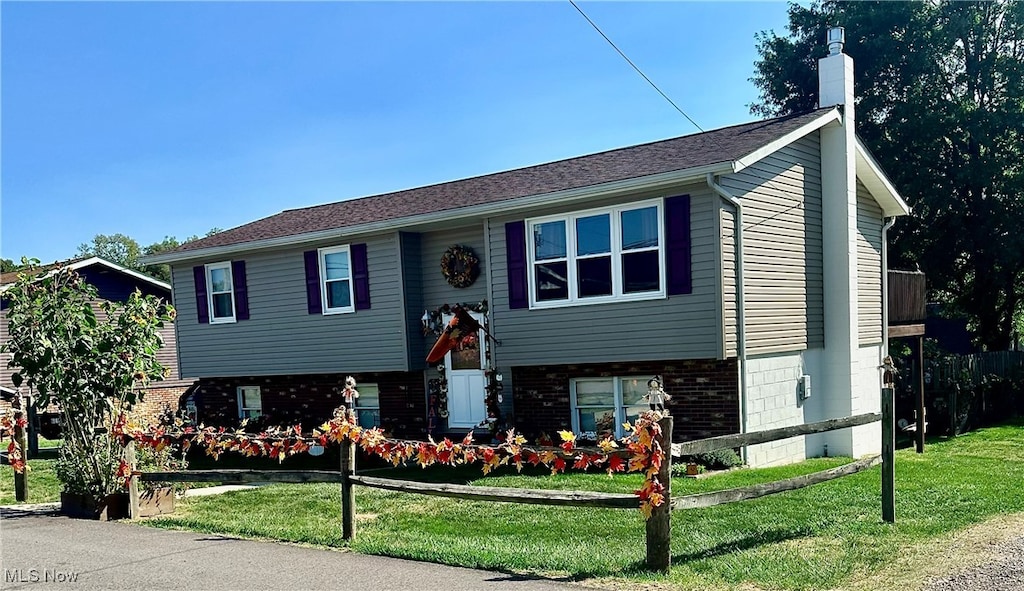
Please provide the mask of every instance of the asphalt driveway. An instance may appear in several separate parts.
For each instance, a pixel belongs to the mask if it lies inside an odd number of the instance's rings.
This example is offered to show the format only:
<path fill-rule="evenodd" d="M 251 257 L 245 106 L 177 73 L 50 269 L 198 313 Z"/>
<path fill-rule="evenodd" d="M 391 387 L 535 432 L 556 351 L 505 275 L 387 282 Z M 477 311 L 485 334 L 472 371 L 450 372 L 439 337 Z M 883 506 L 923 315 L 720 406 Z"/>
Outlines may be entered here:
<path fill-rule="evenodd" d="M 267 589 L 354 591 L 454 591 L 458 590 L 581 591 L 582 587 L 556 581 L 388 558 L 188 532 L 159 530 L 125 523 L 75 520 L 45 512 L 1 509 L 0 522 L 0 589 L 65 589 L 84 590 L 107 589 L 215 589 L 219 591 Z"/>

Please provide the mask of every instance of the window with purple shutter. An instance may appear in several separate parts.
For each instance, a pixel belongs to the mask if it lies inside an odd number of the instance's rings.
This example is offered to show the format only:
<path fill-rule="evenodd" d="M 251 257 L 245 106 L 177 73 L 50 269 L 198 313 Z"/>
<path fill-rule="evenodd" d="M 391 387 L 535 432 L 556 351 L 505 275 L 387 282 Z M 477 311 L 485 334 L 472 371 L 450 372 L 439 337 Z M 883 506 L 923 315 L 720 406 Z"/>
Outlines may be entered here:
<path fill-rule="evenodd" d="M 529 303 L 528 292 L 525 224 L 524 220 L 506 223 L 505 227 L 506 239 L 506 253 L 508 274 L 509 296 L 509 308 L 514 309 L 528 308 Z"/>
<path fill-rule="evenodd" d="M 692 292 L 691 261 L 690 195 L 684 195 L 667 198 L 665 202 L 666 253 L 667 281 L 667 294 L 672 295 L 688 294 Z"/>
<path fill-rule="evenodd" d="M 319 268 L 319 256 L 317 250 L 304 251 L 304 260 L 306 280 L 307 300 L 309 314 L 322 314 L 323 310 L 322 304 L 321 291 Z"/>
<path fill-rule="evenodd" d="M 194 275 L 197 315 L 199 324 L 205 324 L 209 323 L 209 314 L 205 265 L 200 265 L 193 268 Z"/>
<path fill-rule="evenodd" d="M 247 293 L 247 286 L 245 261 L 233 261 L 231 262 L 235 309 L 235 319 L 239 321 L 250 319 Z"/>

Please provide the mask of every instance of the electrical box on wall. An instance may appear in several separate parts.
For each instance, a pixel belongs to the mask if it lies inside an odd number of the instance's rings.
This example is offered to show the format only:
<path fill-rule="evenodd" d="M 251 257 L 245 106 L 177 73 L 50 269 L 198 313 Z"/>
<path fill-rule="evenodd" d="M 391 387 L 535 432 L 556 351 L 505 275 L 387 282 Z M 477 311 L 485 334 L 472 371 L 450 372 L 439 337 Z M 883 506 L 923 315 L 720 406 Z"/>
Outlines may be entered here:
<path fill-rule="evenodd" d="M 805 374 L 800 377 L 799 382 L 799 395 L 801 400 L 805 400 L 811 397 L 811 376 Z"/>

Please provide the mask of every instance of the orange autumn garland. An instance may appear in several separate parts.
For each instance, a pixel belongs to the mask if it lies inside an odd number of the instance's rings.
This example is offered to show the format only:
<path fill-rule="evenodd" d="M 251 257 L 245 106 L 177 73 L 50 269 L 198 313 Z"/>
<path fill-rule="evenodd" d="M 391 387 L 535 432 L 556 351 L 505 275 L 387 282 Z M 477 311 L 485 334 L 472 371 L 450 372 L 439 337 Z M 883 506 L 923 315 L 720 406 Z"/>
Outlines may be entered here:
<path fill-rule="evenodd" d="M 6 414 L 0 417 L 0 433 L 5 434 L 10 437 L 10 442 L 7 447 L 7 452 L 8 462 L 16 473 L 23 473 L 31 469 L 27 464 L 24 459 L 23 451 L 15 438 L 15 425 L 24 429 L 27 425 L 27 421 L 24 415 L 16 419 L 12 418 L 13 409 L 10 409 L 10 414 Z"/>
<path fill-rule="evenodd" d="M 576 448 L 576 435 L 567 431 L 558 432 L 563 443 L 558 447 L 527 447 L 525 438 L 512 429 L 507 432 L 504 441 L 496 446 L 474 445 L 472 431 L 458 444 L 447 438 L 440 441 L 414 441 L 389 438 L 378 428 L 365 429 L 358 425 L 352 412 L 342 407 L 335 411 L 335 417 L 305 437 L 301 425 L 273 429 L 257 434 L 211 427 L 187 427 L 179 431 L 169 432 L 163 426 L 145 428 L 131 425 L 122 417 L 111 432 L 124 443 L 131 440 L 159 451 L 178 441 L 184 451 L 193 446 L 204 448 L 206 454 L 216 459 L 224 452 L 239 453 L 248 457 L 275 457 L 282 462 L 286 457 L 308 451 L 313 444 L 323 446 L 348 440 L 369 454 L 373 454 L 397 466 L 413 462 L 423 467 L 438 464 L 453 466 L 480 463 L 484 475 L 500 466 L 511 465 L 521 472 L 524 464 L 543 465 L 556 474 L 570 467 L 582 470 L 593 467 L 603 468 L 610 475 L 616 472 L 640 472 L 644 474 L 644 485 L 635 492 L 640 502 L 639 508 L 647 519 L 651 511 L 664 502 L 664 484 L 657 478 L 665 455 L 657 439 L 661 432 L 658 422 L 662 415 L 652 412 L 642 413 L 634 425 L 624 424 L 630 435 L 622 439 L 623 448 L 610 437 L 599 442 L 596 448 Z M 132 475 L 129 466 L 123 462 L 117 474 L 126 479 Z"/>

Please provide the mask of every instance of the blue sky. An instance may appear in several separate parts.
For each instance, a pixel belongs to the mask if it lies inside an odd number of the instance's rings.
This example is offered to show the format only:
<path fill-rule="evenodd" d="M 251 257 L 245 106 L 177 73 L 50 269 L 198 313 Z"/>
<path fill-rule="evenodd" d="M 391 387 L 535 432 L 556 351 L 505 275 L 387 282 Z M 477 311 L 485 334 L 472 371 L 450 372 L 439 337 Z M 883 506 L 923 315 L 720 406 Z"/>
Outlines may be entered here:
<path fill-rule="evenodd" d="M 3 3 L 0 14 L 0 150 L 0 256 L 17 260 L 24 255 L 47 261 L 68 257 L 96 234 L 125 233 L 145 245 L 169 235 L 181 238 L 217 227 L 229 228 L 288 209 L 457 179 L 698 131 L 641 79 L 567 2 L 519 3 Z M 752 83 L 756 31 L 786 29 L 786 5 L 780 2 L 584 3 L 579 4 L 645 73 L 706 130 L 750 120 L 749 104 L 758 99 Z"/>

